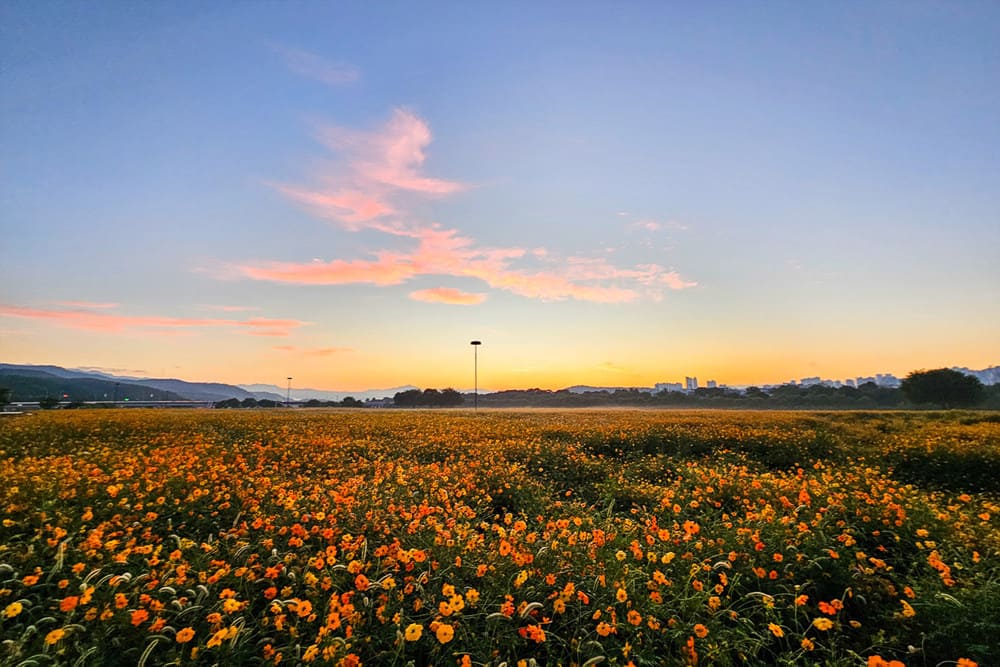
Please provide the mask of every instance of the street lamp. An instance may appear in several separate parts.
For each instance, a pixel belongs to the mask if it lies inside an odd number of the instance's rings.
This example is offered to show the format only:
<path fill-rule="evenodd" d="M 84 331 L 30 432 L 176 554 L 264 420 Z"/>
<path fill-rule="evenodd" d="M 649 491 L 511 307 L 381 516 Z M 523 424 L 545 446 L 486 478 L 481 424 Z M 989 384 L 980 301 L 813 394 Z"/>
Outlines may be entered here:
<path fill-rule="evenodd" d="M 288 382 L 287 386 L 286 397 L 286 408 L 290 406 L 290 388 L 293 377 L 287 377 L 287 382 Z"/>
<path fill-rule="evenodd" d="M 474 410 L 478 412 L 478 348 L 482 343 L 478 340 L 473 340 L 469 343 L 474 347 Z"/>

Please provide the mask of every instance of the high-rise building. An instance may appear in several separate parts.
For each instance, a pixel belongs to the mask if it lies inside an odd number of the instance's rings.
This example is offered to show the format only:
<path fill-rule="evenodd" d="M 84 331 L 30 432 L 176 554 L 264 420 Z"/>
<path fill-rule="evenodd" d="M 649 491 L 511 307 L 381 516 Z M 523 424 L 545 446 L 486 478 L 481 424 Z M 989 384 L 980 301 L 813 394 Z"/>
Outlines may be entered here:
<path fill-rule="evenodd" d="M 653 386 L 656 392 L 680 392 L 684 390 L 684 385 L 681 383 L 657 383 Z"/>
<path fill-rule="evenodd" d="M 708 381 L 707 382 L 707 388 L 712 389 L 717 388 L 717 382 L 714 380 L 710 380 Z"/>
<path fill-rule="evenodd" d="M 698 381 L 696 377 L 685 377 L 685 387 L 687 391 L 695 391 L 698 387 Z"/>

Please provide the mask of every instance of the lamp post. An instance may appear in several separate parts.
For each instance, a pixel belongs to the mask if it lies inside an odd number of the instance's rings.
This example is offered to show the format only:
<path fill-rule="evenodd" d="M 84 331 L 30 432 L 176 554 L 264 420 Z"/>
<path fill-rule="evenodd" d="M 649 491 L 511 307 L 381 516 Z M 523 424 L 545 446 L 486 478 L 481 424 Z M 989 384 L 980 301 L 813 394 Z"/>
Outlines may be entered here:
<path fill-rule="evenodd" d="M 290 388 L 293 377 L 287 377 L 287 382 L 288 382 L 287 386 L 286 395 L 286 408 L 290 406 Z"/>
<path fill-rule="evenodd" d="M 482 343 L 478 340 L 473 340 L 469 343 L 474 347 L 474 410 L 478 412 L 478 348 Z"/>

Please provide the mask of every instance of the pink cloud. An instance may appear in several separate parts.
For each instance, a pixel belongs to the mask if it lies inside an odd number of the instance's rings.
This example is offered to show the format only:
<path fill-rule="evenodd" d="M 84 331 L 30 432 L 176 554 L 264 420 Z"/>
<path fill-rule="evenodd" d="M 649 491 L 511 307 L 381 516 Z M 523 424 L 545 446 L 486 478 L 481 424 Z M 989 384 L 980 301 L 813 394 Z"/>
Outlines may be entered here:
<path fill-rule="evenodd" d="M 359 191 L 342 189 L 332 193 L 317 192 L 279 184 L 275 186 L 280 192 L 293 199 L 308 206 L 321 217 L 328 217 L 346 223 L 364 223 L 383 216 L 391 215 L 396 212 L 391 205 L 371 195 Z M 351 224 L 351 228 L 356 229 L 366 225 Z"/>
<path fill-rule="evenodd" d="M 357 81 L 360 77 L 360 71 L 353 65 L 331 61 L 313 53 L 301 50 L 281 47 L 274 48 L 282 55 L 289 69 L 296 74 L 319 81 L 328 85 L 341 85 Z"/>
<path fill-rule="evenodd" d="M 367 131 L 336 127 L 320 128 L 317 138 L 338 156 L 338 162 L 319 178 L 324 187 L 307 187 L 274 183 L 273 187 L 320 217 L 332 220 L 350 231 L 371 230 L 411 240 L 417 245 L 407 250 L 379 250 L 364 258 L 303 262 L 258 262 L 233 265 L 219 275 L 282 283 L 310 285 L 371 284 L 382 286 L 399 285 L 420 276 L 447 276 L 479 279 L 489 286 L 529 298 L 551 301 L 569 299 L 606 303 L 634 301 L 645 295 L 656 299 L 664 288 L 683 289 L 696 285 L 653 263 L 621 269 L 602 259 L 574 257 L 562 260 L 544 248 L 484 247 L 453 229 L 406 220 L 405 201 L 396 198 L 401 192 L 443 197 L 467 188 L 460 182 L 425 176 L 426 150 L 433 138 L 428 124 L 409 110 L 396 109 L 385 126 Z M 438 288 L 413 292 L 411 299 L 446 303 L 480 303 L 487 295 Z M 649 229 L 660 228 L 655 221 L 641 221 Z"/>
<path fill-rule="evenodd" d="M 426 122 L 408 110 L 396 109 L 386 125 L 375 131 L 362 131 L 333 127 L 320 130 L 320 140 L 333 150 L 346 155 L 352 170 L 362 181 L 430 195 L 447 195 L 463 190 L 466 186 L 455 181 L 427 177 L 419 173 L 426 158 L 424 150 L 432 140 L 432 134 Z"/>
<path fill-rule="evenodd" d="M 374 260 L 362 260 L 301 263 L 273 263 L 233 267 L 237 273 L 252 279 L 297 284 L 327 285 L 361 283 L 396 286 L 418 276 L 437 275 L 476 278 L 492 287 L 530 298 L 554 301 L 569 298 L 580 300 L 607 303 L 634 301 L 641 295 L 636 289 L 608 283 L 634 283 L 650 289 L 663 285 L 675 290 L 693 287 L 696 283 L 685 281 L 675 272 L 667 272 L 657 265 L 641 265 L 628 269 L 617 268 L 601 258 L 571 257 L 563 263 L 546 259 L 550 269 L 530 270 L 513 267 L 512 263 L 529 255 L 523 248 L 479 248 L 472 239 L 462 236 L 455 230 L 433 226 L 414 233 L 419 245 L 411 252 L 380 251 Z"/>
<path fill-rule="evenodd" d="M 151 333 L 174 333 L 184 330 L 202 328 L 230 328 L 257 335 L 286 335 L 291 330 L 307 324 L 300 320 L 256 318 L 245 320 L 238 320 L 207 318 L 180 318 L 156 316 L 132 316 L 80 310 L 59 310 L 0 305 L 0 316 L 46 321 L 62 326 L 78 329 L 114 333 L 130 330 L 144 330 Z"/>
<path fill-rule="evenodd" d="M 412 291 L 409 296 L 414 300 L 432 303 L 439 303 L 455 305 L 473 305 L 481 303 L 486 299 L 486 295 L 481 293 L 469 293 L 453 288 L 441 287 Z"/>

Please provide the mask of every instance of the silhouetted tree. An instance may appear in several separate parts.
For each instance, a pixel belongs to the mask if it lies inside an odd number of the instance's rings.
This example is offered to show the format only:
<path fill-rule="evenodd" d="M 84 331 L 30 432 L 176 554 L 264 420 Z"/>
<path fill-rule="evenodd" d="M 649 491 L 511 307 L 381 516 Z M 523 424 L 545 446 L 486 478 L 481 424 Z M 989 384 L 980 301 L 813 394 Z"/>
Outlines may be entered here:
<path fill-rule="evenodd" d="M 401 407 L 414 407 L 418 405 L 422 396 L 422 392 L 418 389 L 414 389 L 396 393 L 393 398 L 394 405 Z"/>
<path fill-rule="evenodd" d="M 904 395 L 911 401 L 918 404 L 936 404 L 946 408 L 973 406 L 983 398 L 984 388 L 978 378 L 945 368 L 926 371 L 913 371 L 903 381 L 900 388 Z"/>
<path fill-rule="evenodd" d="M 3 387 L 4 388 L 0 388 L 0 407 L 7 405 L 10 401 L 12 394 L 12 389 Z"/>
<path fill-rule="evenodd" d="M 441 391 L 440 402 L 441 406 L 450 407 L 460 406 L 464 404 L 464 398 L 461 393 L 450 387 Z"/>

